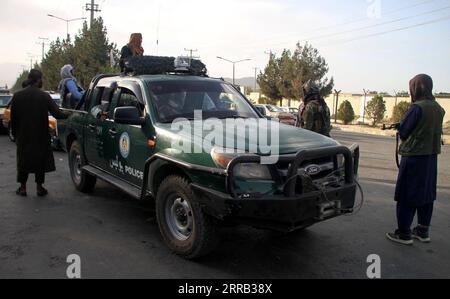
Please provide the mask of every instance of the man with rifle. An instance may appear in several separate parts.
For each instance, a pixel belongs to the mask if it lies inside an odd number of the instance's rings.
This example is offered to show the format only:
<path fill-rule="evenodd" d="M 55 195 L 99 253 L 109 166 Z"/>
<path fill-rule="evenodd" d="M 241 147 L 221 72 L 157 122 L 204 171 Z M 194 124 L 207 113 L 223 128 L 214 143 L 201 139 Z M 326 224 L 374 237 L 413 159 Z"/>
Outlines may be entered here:
<path fill-rule="evenodd" d="M 413 238 L 425 243 L 431 242 L 429 232 L 437 190 L 437 176 L 438 156 L 441 152 L 441 140 L 443 119 L 445 114 L 444 109 L 438 104 L 433 95 L 433 82 L 430 76 L 422 74 L 413 78 L 410 82 L 410 91 L 413 104 L 402 123 L 396 126 L 402 143 L 398 152 L 402 156 L 395 196 L 397 204 L 397 211 L 398 229 L 393 233 L 388 233 L 387 238 L 394 242 L 406 245 L 413 245 Z M 418 217 L 418 226 L 411 231 L 411 227 L 416 213 Z"/>

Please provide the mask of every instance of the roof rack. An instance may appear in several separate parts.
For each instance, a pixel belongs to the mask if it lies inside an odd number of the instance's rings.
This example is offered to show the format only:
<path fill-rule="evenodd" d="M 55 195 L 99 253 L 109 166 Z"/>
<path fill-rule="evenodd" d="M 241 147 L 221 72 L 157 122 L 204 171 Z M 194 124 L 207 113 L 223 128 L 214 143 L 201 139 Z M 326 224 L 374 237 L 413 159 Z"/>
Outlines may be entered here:
<path fill-rule="evenodd" d="M 145 56 L 136 56 L 128 58 L 125 62 L 125 75 L 150 75 L 173 74 L 184 74 L 198 76 L 207 76 L 207 70 L 205 65 L 199 60 L 195 59 L 191 59 L 188 57 L 177 57 Z"/>

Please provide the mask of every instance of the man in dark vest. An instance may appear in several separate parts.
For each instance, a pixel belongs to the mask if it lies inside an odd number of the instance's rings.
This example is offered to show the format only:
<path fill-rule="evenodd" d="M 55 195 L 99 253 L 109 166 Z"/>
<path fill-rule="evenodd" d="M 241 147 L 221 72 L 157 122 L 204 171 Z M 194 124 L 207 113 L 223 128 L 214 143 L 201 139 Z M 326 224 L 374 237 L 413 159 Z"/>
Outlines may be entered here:
<path fill-rule="evenodd" d="M 304 100 L 304 108 L 300 108 L 298 120 L 299 126 L 307 130 L 312 131 L 325 136 L 330 137 L 331 127 L 330 114 L 330 110 L 322 96 L 320 94 L 320 90 L 316 83 L 310 80 L 303 86 Z"/>
<path fill-rule="evenodd" d="M 402 143 L 400 147 L 400 153 L 402 157 L 396 191 L 395 198 L 397 205 L 398 229 L 393 233 L 387 233 L 387 239 L 405 245 L 413 245 L 413 238 L 425 243 L 431 242 L 429 232 L 437 189 L 437 176 L 438 156 L 441 152 L 441 146 L 442 126 L 445 113 L 444 109 L 438 104 L 433 95 L 433 82 L 430 76 L 421 74 L 415 77 L 410 82 L 410 91 L 413 104 L 412 107 L 403 121 L 398 127 Z M 411 226 L 417 212 L 418 218 L 418 226 L 411 231 Z"/>
<path fill-rule="evenodd" d="M 55 166 L 50 137 L 48 119 L 49 112 L 57 119 L 63 119 L 67 118 L 69 114 L 62 112 L 52 99 L 49 94 L 41 90 L 43 84 L 42 77 L 42 73 L 38 70 L 31 70 L 27 80 L 23 83 L 24 89 L 14 94 L 11 104 L 11 121 L 12 131 L 16 141 L 17 147 L 17 171 L 18 175 L 17 180 L 21 185 L 17 192 L 18 196 L 27 196 L 26 184 L 30 173 L 35 174 L 38 196 L 44 196 L 49 193 L 43 186 L 45 179 L 45 173 L 55 171 Z"/>

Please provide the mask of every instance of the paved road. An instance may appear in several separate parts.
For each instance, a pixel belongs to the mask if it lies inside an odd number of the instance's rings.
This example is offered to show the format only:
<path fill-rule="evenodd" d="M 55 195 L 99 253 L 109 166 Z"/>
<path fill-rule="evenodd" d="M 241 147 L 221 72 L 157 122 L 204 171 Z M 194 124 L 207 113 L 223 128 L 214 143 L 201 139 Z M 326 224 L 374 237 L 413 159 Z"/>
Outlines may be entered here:
<path fill-rule="evenodd" d="M 450 278 L 450 233 L 450 147 L 445 148 L 440 161 L 439 200 L 436 207 L 433 231 L 433 244 L 416 244 L 412 247 L 403 247 L 387 242 L 383 234 L 395 227 L 393 196 L 396 172 L 393 154 L 395 146 L 394 139 L 337 132 L 334 136 L 343 143 L 360 143 L 362 152 L 361 182 L 365 191 L 366 201 L 360 213 L 349 217 L 342 217 L 290 235 L 284 235 L 243 227 L 222 230 L 222 243 L 212 255 L 195 262 L 186 261 L 170 253 L 162 242 L 150 206 L 134 201 L 121 192 L 101 182 L 92 196 L 83 195 L 75 191 L 69 178 L 66 153 L 55 153 L 58 171 L 49 176 L 47 186 L 52 193 L 47 199 L 39 199 L 33 194 L 25 199 L 15 197 L 15 148 L 4 135 L 0 137 L 0 278 L 65 278 L 66 268 L 66 257 L 70 254 L 79 254 L 82 260 L 82 277 L 88 278 L 366 278 L 367 258 L 369 254 L 379 254 L 382 260 L 382 277 L 387 278 Z"/>

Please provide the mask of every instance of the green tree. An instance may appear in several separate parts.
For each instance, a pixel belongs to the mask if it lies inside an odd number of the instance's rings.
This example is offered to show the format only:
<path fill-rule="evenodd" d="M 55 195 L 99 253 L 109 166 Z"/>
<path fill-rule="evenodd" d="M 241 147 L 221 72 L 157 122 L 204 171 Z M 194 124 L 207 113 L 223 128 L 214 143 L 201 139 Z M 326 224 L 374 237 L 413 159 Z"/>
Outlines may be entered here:
<path fill-rule="evenodd" d="M 332 76 L 330 79 L 326 76 L 329 71 L 329 67 L 325 59 L 320 55 L 318 50 L 307 43 L 303 47 L 299 42 L 292 58 L 293 62 L 292 74 L 293 78 L 292 86 L 293 88 L 293 93 L 295 96 L 294 100 L 300 100 L 304 97 L 302 87 L 307 81 L 311 80 L 317 82 L 321 91 L 321 96 L 326 97 L 332 93 L 334 86 L 334 80 Z"/>
<path fill-rule="evenodd" d="M 354 121 L 355 119 L 355 113 L 353 108 L 350 102 L 346 100 L 341 104 L 339 109 L 338 111 L 337 118 L 342 121 L 346 125 Z"/>
<path fill-rule="evenodd" d="M 104 26 L 102 18 L 98 18 L 92 23 L 90 29 L 85 21 L 80 34 L 75 37 L 73 53 L 73 64 L 77 74 L 77 77 L 81 86 L 87 87 L 94 76 L 100 73 L 111 72 L 110 59 L 110 54 L 112 50 L 116 62 L 118 59 L 118 52 L 115 44 L 109 43 L 107 36 L 107 30 Z"/>
<path fill-rule="evenodd" d="M 77 79 L 82 87 L 87 88 L 90 82 L 94 76 L 100 73 L 115 73 L 120 72 L 118 68 L 111 65 L 111 53 L 112 53 L 114 61 L 118 61 L 119 53 L 115 44 L 109 42 L 102 18 L 95 19 L 90 28 L 85 21 L 79 34 L 75 36 L 74 41 L 68 40 L 61 41 L 58 39 L 50 45 L 49 50 L 42 63 L 42 69 L 44 77 L 44 88 L 48 90 L 56 90 L 61 80 L 60 71 L 63 66 L 67 64 L 73 65 L 75 69 Z"/>
<path fill-rule="evenodd" d="M 51 43 L 49 50 L 46 55 L 42 62 L 41 66 L 43 74 L 44 80 L 44 89 L 48 90 L 52 90 L 56 91 L 61 80 L 60 71 L 63 65 L 70 64 L 74 65 L 74 47 L 70 40 L 64 40 L 62 41 L 58 38 L 56 41 Z"/>
<path fill-rule="evenodd" d="M 278 62 L 274 54 L 271 54 L 270 60 L 263 73 L 260 74 L 257 79 L 262 93 L 267 97 L 267 104 L 278 104 L 278 102 L 282 101 L 283 97 L 279 89 L 278 88 L 281 77 L 280 71 L 279 67 Z"/>
<path fill-rule="evenodd" d="M 368 117 L 368 118 L 372 119 L 372 126 L 375 126 L 383 120 L 386 110 L 386 104 L 383 98 L 383 96 L 379 95 L 377 95 L 367 104 L 366 109 L 366 113 Z"/>
<path fill-rule="evenodd" d="M 394 107 L 392 118 L 392 122 L 395 123 L 400 123 L 404 118 L 411 107 L 412 104 L 408 102 L 400 102 L 399 104 Z"/>
<path fill-rule="evenodd" d="M 302 45 L 298 43 L 296 49 L 293 53 L 289 50 L 284 50 L 280 58 L 276 59 L 272 54 L 270 60 L 265 70 L 258 78 L 258 83 L 260 84 L 262 93 L 271 99 L 274 104 L 284 99 L 300 101 L 304 96 L 302 87 L 309 79 L 317 82 L 321 90 L 321 94 L 325 97 L 332 93 L 334 82 L 333 78 L 329 79 L 326 76 L 329 70 L 329 68 L 324 58 L 319 54 L 318 50 L 308 44 Z"/>
<path fill-rule="evenodd" d="M 22 89 L 22 83 L 26 80 L 27 80 L 29 74 L 29 70 L 24 70 L 18 77 L 16 80 L 16 81 L 11 90 L 11 92 L 15 93 L 16 92 Z"/>

